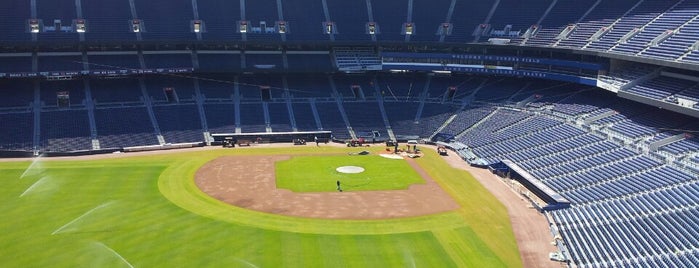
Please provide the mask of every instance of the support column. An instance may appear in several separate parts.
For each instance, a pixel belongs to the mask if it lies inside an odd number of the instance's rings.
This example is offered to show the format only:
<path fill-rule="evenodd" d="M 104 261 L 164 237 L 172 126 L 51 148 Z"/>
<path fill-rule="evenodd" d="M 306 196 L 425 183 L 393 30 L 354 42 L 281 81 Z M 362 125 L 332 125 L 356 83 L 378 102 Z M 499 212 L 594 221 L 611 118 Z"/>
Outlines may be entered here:
<path fill-rule="evenodd" d="M 239 81 L 239 77 L 235 75 L 234 80 L 234 97 L 233 95 L 234 102 L 235 124 L 235 133 L 240 133 L 242 132 L 241 127 L 240 104 L 240 94 Z"/>
<path fill-rule="evenodd" d="M 284 89 L 284 98 L 286 103 L 289 116 L 290 124 L 292 128 L 292 131 L 298 131 L 297 125 L 294 112 L 293 107 L 291 100 L 291 95 L 289 91 L 288 86 L 287 77 L 283 75 L 282 80 L 282 81 Z"/>
<path fill-rule="evenodd" d="M 431 76 L 428 76 L 422 93 L 420 96 L 420 102 L 415 117 L 414 122 L 419 122 L 421 118 L 421 114 L 422 114 L 427 97 L 431 82 Z"/>
<path fill-rule="evenodd" d="M 374 88 L 378 105 L 381 112 L 382 118 L 389 138 L 395 141 L 396 139 L 389 121 L 384 105 L 384 101 L 383 97 L 381 93 L 381 90 L 378 85 L 378 81 L 375 77 L 373 80 Z"/>
<path fill-rule="evenodd" d="M 199 20 L 198 4 L 197 0 L 192 0 L 193 16 L 193 17 L 195 20 Z M 197 38 L 198 42 L 202 40 L 202 33 L 200 32 L 196 32 L 195 34 Z"/>
<path fill-rule="evenodd" d="M 37 9 L 36 0 L 30 0 L 30 15 L 32 19 L 38 19 L 37 16 Z M 37 33 L 31 33 L 30 32 L 32 41 L 37 41 Z"/>
<path fill-rule="evenodd" d="M 33 151 L 35 156 L 38 156 L 40 154 L 41 146 L 41 125 L 40 121 L 41 117 L 41 109 L 42 105 L 40 95 L 41 97 L 40 90 L 40 83 L 37 79 L 33 83 L 33 87 L 34 99 L 32 107 L 33 111 L 33 143 Z"/>
<path fill-rule="evenodd" d="M 284 21 L 283 10 L 282 0 L 277 0 L 277 9 L 278 17 L 280 21 Z M 282 42 L 286 42 L 286 33 L 282 33 L 281 36 L 281 38 Z"/>
<path fill-rule="evenodd" d="M 246 14 L 245 8 L 246 4 L 245 0 L 239 0 L 240 2 L 240 17 L 242 21 L 245 21 L 246 19 L 245 12 Z M 241 33 L 241 37 L 242 41 L 247 41 L 247 33 Z"/>
<path fill-rule="evenodd" d="M 413 4 L 413 0 L 409 0 L 408 3 L 408 7 L 406 20 L 408 20 L 405 22 L 412 22 L 412 14 Z M 409 42 L 411 37 L 411 35 L 406 34 L 405 37 L 405 42 Z M 418 29 L 415 25 L 414 28 L 414 29 L 419 31 L 419 27 Z"/>
<path fill-rule="evenodd" d="M 448 11 L 447 16 L 445 20 L 446 23 L 450 23 L 452 19 L 453 13 L 455 8 L 456 0 L 452 0 Z M 441 35 L 439 41 L 440 43 L 445 41 L 446 35 Z"/>
<path fill-rule="evenodd" d="M 318 130 L 323 130 L 322 122 L 321 122 L 317 108 L 315 104 L 315 98 L 314 98 L 309 101 L 309 106 L 310 104 L 311 108 L 317 127 Z"/>
<path fill-rule="evenodd" d="M 366 0 L 366 4 L 368 15 L 368 17 L 370 22 L 375 22 L 373 14 L 373 10 L 371 0 Z M 377 40 L 376 35 L 371 35 L 371 38 L 373 42 L 376 42 Z M 381 26 L 382 25 L 379 25 L 379 30 Z"/>
<path fill-rule="evenodd" d="M 80 19 L 84 18 L 83 16 L 81 4 L 81 0 L 75 0 L 76 12 L 77 18 L 81 18 Z M 78 33 L 80 42 L 84 42 L 85 40 L 85 34 L 83 33 Z"/>
<path fill-rule="evenodd" d="M 326 0 L 322 0 L 322 4 L 325 17 L 326 21 L 330 22 L 331 20 L 332 22 L 330 15 L 328 7 L 327 2 Z M 333 33 L 330 33 L 329 36 L 330 41 L 334 42 L 335 41 L 335 37 Z"/>
<path fill-rule="evenodd" d="M 137 19 L 138 17 L 136 10 L 135 4 L 134 0 L 129 0 L 130 7 L 132 19 Z M 142 34 L 141 32 L 137 32 L 135 33 L 138 41 L 142 41 Z"/>
<path fill-rule="evenodd" d="M 198 79 L 194 79 L 193 82 L 195 93 L 195 100 L 200 117 L 201 127 L 203 131 L 204 140 L 209 145 L 212 140 L 208 128 L 208 124 L 204 107 L 203 108 L 204 103 L 204 99 L 201 93 L 199 81 Z"/>
<path fill-rule="evenodd" d="M 85 95 L 85 105 L 87 110 L 90 129 L 91 136 L 92 150 L 99 150 L 101 147 L 97 135 L 98 135 L 96 127 L 96 122 L 94 114 L 95 105 L 91 95 L 91 89 L 90 84 L 88 79 L 83 80 Z"/>
<path fill-rule="evenodd" d="M 139 84 L 146 109 L 153 126 L 154 132 L 158 141 L 160 145 L 164 145 L 166 142 L 160 131 L 158 122 L 153 110 L 151 99 L 147 92 L 146 86 L 143 78 L 141 77 L 139 80 Z"/>
<path fill-rule="evenodd" d="M 271 120 L 269 112 L 269 107 L 268 102 L 264 101 L 262 103 L 263 112 L 263 116 L 265 123 L 266 127 L 266 131 L 267 133 L 271 133 L 272 131 L 271 124 Z"/>

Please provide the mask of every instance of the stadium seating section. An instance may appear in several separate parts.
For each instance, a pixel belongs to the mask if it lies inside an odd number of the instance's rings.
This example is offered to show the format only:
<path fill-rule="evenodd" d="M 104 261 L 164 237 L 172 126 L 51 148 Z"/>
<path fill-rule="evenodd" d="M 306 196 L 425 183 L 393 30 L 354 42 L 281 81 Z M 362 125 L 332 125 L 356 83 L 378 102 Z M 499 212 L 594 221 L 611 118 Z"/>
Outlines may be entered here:
<path fill-rule="evenodd" d="M 646 0 L 642 1 L 620 0 L 581 1 L 567 0 L 530 2 L 517 0 L 487 1 L 457 1 L 451 6 L 449 1 L 433 2 L 425 0 L 392 2 L 378 1 L 330 1 L 324 5 L 320 1 L 300 0 L 291 2 L 263 1 L 170 1 L 163 5 L 160 1 L 132 2 L 112 0 L 99 3 L 87 2 L 40 0 L 33 7 L 30 0 L 22 0 L 3 6 L 0 13 L 3 17 L 4 42 L 57 42 L 174 41 L 201 41 L 205 40 L 279 42 L 385 41 L 394 42 L 485 42 L 490 38 L 504 38 L 516 45 L 563 47 L 649 57 L 672 61 L 699 62 L 696 41 L 699 36 L 699 3 L 691 0 Z M 31 34 L 30 19 L 36 19 L 38 32 Z M 85 30 L 79 30 L 78 20 L 84 20 Z M 139 21 L 139 32 L 134 31 L 133 20 Z"/>
<path fill-rule="evenodd" d="M 693 118 L 613 97 L 613 93 L 594 88 L 558 82 L 511 78 L 463 76 L 435 76 L 423 74 L 384 74 L 374 76 L 366 75 L 315 77 L 318 83 L 311 87 L 287 81 L 302 81 L 309 76 L 293 74 L 242 76 L 231 79 L 244 82 L 236 88 L 230 81 L 169 77 L 158 79 L 149 76 L 141 80 L 117 79 L 81 81 L 56 81 L 40 83 L 41 112 L 34 119 L 31 96 L 20 96 L 32 85 L 16 83 L 14 103 L 25 103 L 22 108 L 5 105 L 7 111 L 0 114 L 3 120 L 2 148 L 8 150 L 31 150 L 36 146 L 41 152 L 72 151 L 169 143 L 205 142 L 204 133 L 288 131 L 330 129 L 338 140 L 370 131 L 378 131 L 386 136 L 389 130 L 397 137 L 428 138 L 438 133 L 453 135 L 465 158 L 491 164 L 506 159 L 513 161 L 572 202 L 572 208 L 546 212 L 568 246 L 566 250 L 574 262 L 582 266 L 629 264 L 654 265 L 660 263 L 678 265 L 692 261 L 696 206 L 684 196 L 693 196 L 697 187 L 699 142 L 692 133 L 698 130 L 699 126 Z M 664 84 L 665 95 L 677 93 L 695 84 L 677 78 L 660 76 L 630 88 L 630 92 L 656 92 L 640 88 Z M 303 95 L 273 94 L 277 100 L 269 102 L 261 100 L 259 82 L 284 90 L 284 79 Z M 449 85 L 459 85 L 456 94 L 460 99 L 472 94 L 474 98 L 468 107 L 443 97 Z M 56 88 L 71 89 L 71 106 L 62 108 L 57 105 Z M 348 88 L 352 85 L 363 85 L 363 98 L 355 97 L 350 89 L 344 89 L 341 98 L 325 83 Z M 102 100 L 91 110 L 81 103 L 86 94 L 85 84 L 90 86 L 93 98 Z M 117 95 L 100 94 L 100 84 L 124 89 Z M 179 99 L 170 103 L 161 87 L 174 87 Z M 614 237 L 633 237 L 638 243 L 621 245 Z M 202 87 L 200 96 L 191 88 L 195 81 Z M 34 120 L 39 122 L 38 134 L 32 132 Z M 94 130 L 89 118 L 92 112 L 94 119 Z"/>

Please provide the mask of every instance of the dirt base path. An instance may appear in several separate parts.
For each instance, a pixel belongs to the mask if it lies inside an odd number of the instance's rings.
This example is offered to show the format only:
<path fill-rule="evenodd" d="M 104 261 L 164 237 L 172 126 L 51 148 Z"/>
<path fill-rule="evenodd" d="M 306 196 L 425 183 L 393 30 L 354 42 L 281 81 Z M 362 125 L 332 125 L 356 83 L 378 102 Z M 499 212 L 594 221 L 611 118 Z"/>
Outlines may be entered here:
<path fill-rule="evenodd" d="M 532 208 L 526 199 L 513 191 L 495 175 L 485 169 L 477 168 L 470 166 L 454 152 L 449 152 L 449 156 L 444 158 L 453 167 L 466 170 L 503 204 L 507 208 L 524 267 L 564 267 L 561 263 L 554 262 L 548 259 L 548 253 L 556 251 L 556 247 L 550 244 L 553 238 L 548 227 L 548 222 L 543 214 Z"/>
<path fill-rule="evenodd" d="M 426 183 L 412 185 L 406 190 L 342 192 L 296 193 L 289 190 L 276 188 L 275 171 L 274 162 L 289 159 L 291 156 L 224 156 L 211 161 L 200 168 L 195 175 L 195 183 L 204 192 L 224 202 L 240 207 L 264 212 L 301 217 L 332 219 L 383 219 L 419 216 L 451 211 L 459 208 L 458 204 L 420 167 L 412 159 L 406 160 L 422 176 Z"/>

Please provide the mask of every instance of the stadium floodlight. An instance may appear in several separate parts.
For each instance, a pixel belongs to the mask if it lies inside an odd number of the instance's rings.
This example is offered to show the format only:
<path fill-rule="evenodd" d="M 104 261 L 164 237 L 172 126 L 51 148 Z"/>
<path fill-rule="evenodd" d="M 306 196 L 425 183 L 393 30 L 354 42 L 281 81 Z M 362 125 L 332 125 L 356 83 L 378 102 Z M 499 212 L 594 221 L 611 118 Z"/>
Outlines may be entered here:
<path fill-rule="evenodd" d="M 246 21 L 239 21 L 238 26 L 238 32 L 241 33 L 247 33 L 248 31 L 248 22 Z"/>
<path fill-rule="evenodd" d="M 452 31 L 452 24 L 448 22 L 444 22 L 446 23 L 442 23 L 438 31 L 438 34 L 444 36 L 451 35 Z"/>
<path fill-rule="evenodd" d="M 333 34 L 334 32 L 334 23 L 332 22 L 325 22 L 325 34 Z"/>
<path fill-rule="evenodd" d="M 283 34 L 287 33 L 287 23 L 284 21 L 279 21 L 275 24 L 277 24 L 277 31 L 279 34 Z"/>
<path fill-rule="evenodd" d="M 33 33 L 39 33 L 40 31 L 39 20 L 35 19 L 31 19 L 30 21 L 29 19 L 29 24 L 30 32 Z"/>
<path fill-rule="evenodd" d="M 200 33 L 201 31 L 201 24 L 202 24 L 200 20 L 194 20 L 193 23 L 193 31 L 196 33 Z"/>
<path fill-rule="evenodd" d="M 414 32 L 414 27 L 413 23 L 409 22 L 408 22 L 404 24 L 404 34 L 407 35 L 412 35 Z"/>
<path fill-rule="evenodd" d="M 137 33 L 141 32 L 141 21 L 138 19 L 133 19 L 131 25 L 132 32 Z"/>
<path fill-rule="evenodd" d="M 80 33 L 84 33 L 86 30 L 86 23 L 84 19 L 77 19 L 75 23 L 76 27 L 75 26 L 76 32 Z"/>

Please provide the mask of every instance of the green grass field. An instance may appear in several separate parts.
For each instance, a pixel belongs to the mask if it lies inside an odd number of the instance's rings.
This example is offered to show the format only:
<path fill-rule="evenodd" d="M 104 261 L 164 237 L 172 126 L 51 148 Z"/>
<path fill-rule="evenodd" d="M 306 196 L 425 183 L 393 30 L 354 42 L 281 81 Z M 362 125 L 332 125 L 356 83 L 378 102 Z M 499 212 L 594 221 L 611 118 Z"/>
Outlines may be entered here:
<path fill-rule="evenodd" d="M 521 262 L 506 210 L 497 200 L 466 172 L 451 168 L 431 151 L 416 161 L 462 206 L 459 210 L 435 215 L 401 219 L 353 221 L 298 218 L 263 213 L 230 206 L 204 194 L 196 188 L 192 177 L 199 166 L 221 155 L 254 155 L 327 153 L 332 154 L 345 153 L 350 149 L 325 147 L 317 148 L 309 146 L 290 148 L 242 148 L 193 152 L 175 152 L 163 155 L 127 157 L 116 159 L 83 161 L 73 160 L 0 163 L 0 210 L 4 214 L 0 223 L 0 263 L 4 267 L 413 267 L 521 267 Z"/>
<path fill-rule="evenodd" d="M 344 190 L 348 191 L 377 190 L 393 190 L 406 189 L 412 184 L 425 183 L 418 173 L 403 160 L 387 159 L 376 154 L 364 155 L 344 155 L 306 156 L 296 156 L 288 160 L 277 162 L 275 172 L 277 179 L 277 187 L 291 190 L 295 192 L 321 192 L 336 191 L 336 181 L 341 181 Z M 365 169 L 363 173 L 352 174 L 340 173 L 335 169 L 342 166 L 357 166 Z"/>

